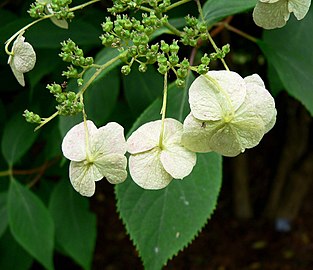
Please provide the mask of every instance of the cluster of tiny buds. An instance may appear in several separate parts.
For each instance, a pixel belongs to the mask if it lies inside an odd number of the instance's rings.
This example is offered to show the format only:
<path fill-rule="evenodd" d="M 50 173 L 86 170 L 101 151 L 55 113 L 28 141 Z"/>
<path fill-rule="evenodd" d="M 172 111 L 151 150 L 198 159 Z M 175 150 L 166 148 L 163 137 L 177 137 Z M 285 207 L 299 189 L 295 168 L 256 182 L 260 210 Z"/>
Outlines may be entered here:
<path fill-rule="evenodd" d="M 108 11 L 113 14 L 121 13 L 127 10 L 137 10 L 142 8 L 140 7 L 146 7 L 151 8 L 157 12 L 159 14 L 163 13 L 166 9 L 169 5 L 170 7 L 171 1 L 169 0 L 121 0 L 117 0 L 113 2 L 113 7 L 109 8 Z"/>
<path fill-rule="evenodd" d="M 47 8 L 47 5 L 49 5 L 49 9 L 51 9 L 55 15 L 56 18 L 60 20 L 63 19 L 68 20 L 72 20 L 74 17 L 74 13 L 70 11 L 69 10 L 69 6 L 72 2 L 72 0 L 52 0 L 51 3 L 47 3 L 37 2 L 37 1 L 31 4 L 30 8 L 28 11 L 31 17 L 37 19 L 44 16 L 48 13 L 50 13 Z"/>
<path fill-rule="evenodd" d="M 196 46 L 199 39 L 203 40 L 207 40 L 208 36 L 207 27 L 205 22 L 201 22 L 196 18 L 188 15 L 185 19 L 187 24 L 188 25 L 183 28 L 183 34 L 181 38 L 181 42 L 185 45 L 189 45 L 193 47 L 195 47 Z"/>
<path fill-rule="evenodd" d="M 126 15 L 117 15 L 115 21 L 113 22 L 110 17 L 107 17 L 105 22 L 101 25 L 104 32 L 104 34 L 100 36 L 103 45 L 107 47 L 120 48 L 123 46 L 127 46 L 132 43 L 135 46 L 137 46 L 139 51 L 143 52 L 147 45 L 149 41 L 149 37 L 155 30 L 163 25 L 163 23 L 167 21 L 167 17 L 162 17 L 160 20 L 153 11 L 149 15 L 145 13 L 142 14 L 142 20 L 140 21 L 134 18 L 130 18 Z"/>
<path fill-rule="evenodd" d="M 82 76 L 85 71 L 93 65 L 94 61 L 92 57 L 84 57 L 84 53 L 82 49 L 81 49 L 70 39 L 68 39 L 68 40 L 61 43 L 62 47 L 61 49 L 62 51 L 59 55 L 62 59 L 62 60 L 66 62 L 70 62 L 72 65 L 68 66 L 68 70 L 63 72 L 62 75 L 66 77 L 67 79 L 72 78 L 77 78 L 77 82 L 79 86 L 83 84 L 83 81 Z M 73 66 L 76 66 L 81 68 L 84 70 L 80 73 L 77 68 Z"/>
<path fill-rule="evenodd" d="M 49 90 L 51 94 L 53 94 L 58 104 L 56 107 L 60 115 L 73 115 L 83 111 L 83 105 L 78 99 L 76 93 L 71 91 L 66 91 L 68 92 L 62 91 L 66 88 L 66 84 L 65 82 L 61 84 L 62 85 L 54 83 L 50 85 L 47 85 L 47 89 Z"/>
<path fill-rule="evenodd" d="M 39 124 L 41 123 L 41 117 L 39 115 L 32 112 L 28 110 L 25 110 L 23 114 L 23 117 L 24 115 L 26 121 L 30 123 Z"/>

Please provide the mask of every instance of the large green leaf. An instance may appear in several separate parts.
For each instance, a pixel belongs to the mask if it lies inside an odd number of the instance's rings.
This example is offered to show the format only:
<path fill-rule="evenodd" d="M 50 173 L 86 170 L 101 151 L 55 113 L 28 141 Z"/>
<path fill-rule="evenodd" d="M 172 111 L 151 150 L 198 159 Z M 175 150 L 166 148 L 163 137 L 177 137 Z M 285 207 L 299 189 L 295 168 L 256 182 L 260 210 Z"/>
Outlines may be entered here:
<path fill-rule="evenodd" d="M 159 73 L 156 70 L 153 66 L 149 66 L 148 70 L 144 73 L 138 72 L 138 65 L 134 65 L 132 72 L 128 75 L 123 77 L 124 89 L 126 98 L 129 106 L 136 116 L 140 113 L 158 97 L 161 96 L 163 88 L 163 76 Z"/>
<path fill-rule="evenodd" d="M 96 239 L 96 217 L 88 209 L 88 200 L 75 192 L 69 182 L 61 180 L 55 188 L 52 194 L 49 206 L 50 211 L 55 222 L 56 234 L 56 241 L 66 253 L 85 269 L 90 269 L 91 266 Z"/>
<path fill-rule="evenodd" d="M 221 185 L 221 157 L 214 153 L 202 154 L 198 156 L 197 163 L 192 172 L 189 176 L 182 180 L 175 180 L 165 189 L 154 191 L 150 191 L 142 189 L 133 182 L 129 176 L 125 183 L 120 185 L 116 186 L 116 196 L 118 200 L 118 210 L 130 236 L 137 248 L 147 270 L 161 269 L 164 264 L 192 241 L 205 224 L 215 209 L 216 204 Z M 168 116 L 181 120 L 188 112 L 186 89 L 184 90 L 174 87 L 169 91 L 168 102 Z M 158 100 L 151 105 L 136 122 L 133 128 L 134 129 L 146 122 L 160 118 L 159 114 L 162 101 Z"/>
<path fill-rule="evenodd" d="M 5 231 L 8 225 L 7 208 L 7 192 L 1 192 L 0 195 L 0 239 L 1 237 Z"/>
<path fill-rule="evenodd" d="M 47 269 L 53 269 L 53 263 L 52 259 L 54 242 L 54 225 L 50 214 L 40 199 L 27 188 L 15 180 L 11 179 L 8 197 L 8 215 L 10 228 L 15 240 Z"/>
<path fill-rule="evenodd" d="M 313 85 L 312 81 L 313 67 L 313 56 L 311 46 L 310 44 L 313 44 L 313 37 L 311 33 L 313 25 L 313 10 L 312 8 L 303 20 L 297 21 L 292 15 L 286 26 L 277 30 L 265 31 L 264 34 L 263 42 L 259 41 L 259 45 L 263 51 L 271 65 L 273 65 L 280 79 L 288 93 L 303 103 L 303 104 L 313 116 Z"/>
<path fill-rule="evenodd" d="M 27 151 L 31 147 L 37 136 L 38 132 L 34 134 L 34 127 L 30 124 L 26 122 L 21 113 L 11 118 L 4 127 L 4 131 L 1 144 L 3 156 L 9 165 L 12 165 L 18 161 Z"/>
<path fill-rule="evenodd" d="M 256 5 L 257 1 L 258 0 L 207 0 L 203 7 L 203 13 L 206 21 L 208 25 L 212 25 L 213 23 L 217 22 L 225 17 L 239 13 L 243 12 L 252 8 Z"/>
<path fill-rule="evenodd" d="M 33 261 L 32 257 L 18 244 L 11 234 L 9 230 L 6 230 L 6 231 L 0 240 L 0 259 L 0 269 L 7 270 L 25 270 L 30 269 L 31 265 L 32 265 Z"/>

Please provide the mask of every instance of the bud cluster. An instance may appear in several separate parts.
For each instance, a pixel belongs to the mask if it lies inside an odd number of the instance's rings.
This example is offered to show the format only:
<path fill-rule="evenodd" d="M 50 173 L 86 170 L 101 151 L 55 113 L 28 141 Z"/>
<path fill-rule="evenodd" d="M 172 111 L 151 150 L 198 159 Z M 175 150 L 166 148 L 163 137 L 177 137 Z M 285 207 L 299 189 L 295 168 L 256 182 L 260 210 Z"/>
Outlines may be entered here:
<path fill-rule="evenodd" d="M 47 1 L 40 0 L 35 1 L 37 2 L 32 3 L 28 12 L 32 18 L 39 18 L 45 16 L 45 15 L 53 13 L 56 19 L 60 20 L 64 19 L 65 20 L 72 20 L 74 17 L 74 13 L 69 10 L 69 6 L 72 2 L 72 0 L 45 0 Z"/>
<path fill-rule="evenodd" d="M 197 18 L 187 15 L 185 18 L 187 26 L 186 25 L 183 29 L 183 33 L 181 39 L 181 41 L 184 45 L 188 45 L 194 47 L 197 45 L 198 40 L 203 40 L 203 41 L 208 39 L 208 33 L 206 23 L 201 21 L 201 23 Z"/>
<path fill-rule="evenodd" d="M 23 117 L 24 115 L 26 121 L 30 123 L 40 124 L 41 122 L 41 117 L 39 115 L 29 111 L 30 110 L 25 110 L 23 114 Z"/>
<path fill-rule="evenodd" d="M 63 91 L 62 85 L 54 83 L 50 85 L 47 85 L 47 89 L 49 90 L 51 94 L 53 94 L 58 104 L 56 107 L 60 115 L 73 115 L 83 111 L 83 105 L 79 100 L 75 92 L 69 91 L 67 92 Z"/>
<path fill-rule="evenodd" d="M 62 59 L 62 60 L 66 62 L 70 62 L 72 65 L 68 66 L 68 70 L 63 72 L 62 75 L 66 77 L 67 77 L 67 79 L 71 78 L 75 78 L 79 79 L 77 81 L 78 85 L 82 85 L 83 81 L 82 76 L 85 71 L 93 65 L 94 61 L 92 57 L 84 57 L 84 53 L 82 49 L 81 49 L 70 39 L 68 39 L 68 40 L 61 43 L 62 47 L 61 49 L 62 51 L 59 55 Z M 81 68 L 84 70 L 80 73 L 77 68 L 73 67 L 76 66 Z"/>
<path fill-rule="evenodd" d="M 150 0 L 152 1 L 146 0 L 117 0 L 113 2 L 113 7 L 109 8 L 108 11 L 113 14 L 125 12 L 127 10 L 136 10 L 140 9 L 145 10 L 151 8 L 154 10 L 159 14 L 160 14 L 166 11 L 167 7 L 171 5 L 171 1 L 169 0 Z"/>

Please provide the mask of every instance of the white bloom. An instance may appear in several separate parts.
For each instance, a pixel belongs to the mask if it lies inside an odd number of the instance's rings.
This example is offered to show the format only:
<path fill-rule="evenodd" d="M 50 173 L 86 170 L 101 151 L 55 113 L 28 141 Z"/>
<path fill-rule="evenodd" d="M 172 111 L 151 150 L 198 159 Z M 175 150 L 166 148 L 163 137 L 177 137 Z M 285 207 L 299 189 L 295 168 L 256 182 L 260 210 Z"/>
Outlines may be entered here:
<path fill-rule="evenodd" d="M 251 148 L 257 145 L 260 141 L 265 133 L 269 131 L 273 126 L 276 120 L 276 112 L 274 100 L 265 87 L 261 78 L 257 74 L 243 78 L 235 72 L 227 71 L 210 71 L 205 75 L 199 76 L 191 85 L 189 91 L 189 100 L 191 112 L 184 121 L 184 130 L 182 142 L 185 147 L 196 152 L 207 152 L 214 151 L 225 156 L 235 156 L 241 153 L 247 148 Z"/>
<path fill-rule="evenodd" d="M 57 26 L 64 29 L 68 29 L 68 24 L 66 20 L 64 19 L 59 20 L 54 16 L 49 19 Z M 48 15 L 54 13 L 52 8 L 51 6 L 52 0 L 37 0 L 37 2 L 42 4 L 46 6 L 45 8 Z"/>
<path fill-rule="evenodd" d="M 162 145 L 160 147 L 159 143 L 162 121 L 160 120 L 147 123 L 138 128 L 129 138 L 127 142 L 128 147 L 128 151 L 131 155 L 129 159 L 129 168 L 132 178 L 136 184 L 145 189 L 161 189 L 165 187 L 171 182 L 173 178 L 178 179 L 182 179 L 190 174 L 196 162 L 196 154 L 188 150 L 181 145 L 181 139 L 183 128 L 182 124 L 175 119 L 167 118 L 165 121 L 165 127 Z"/>
<path fill-rule="evenodd" d="M 12 55 L 9 56 L 8 63 L 10 66 L 14 75 L 19 83 L 23 86 L 25 86 L 24 76 L 23 74 L 27 72 L 28 72 L 34 68 L 36 60 L 36 54 L 31 44 L 27 42 L 25 42 L 25 38 L 21 35 L 19 35 L 14 42 L 12 48 Z"/>
<path fill-rule="evenodd" d="M 290 17 L 290 13 L 294 13 L 295 17 L 299 20 L 303 19 L 307 13 L 311 4 L 311 0 L 259 0 L 254 9 L 253 13 L 253 17 L 254 21 L 258 26 L 268 29 L 280 28 L 284 26 Z"/>
<path fill-rule="evenodd" d="M 71 160 L 69 174 L 70 180 L 75 190 L 84 196 L 92 196 L 95 191 L 95 181 L 100 181 L 104 176 L 111 184 L 117 184 L 123 182 L 127 176 L 126 165 L 127 167 L 127 160 L 124 155 L 126 152 L 126 143 L 123 132 L 123 127 L 116 123 L 112 122 L 98 129 L 96 127 L 93 122 L 88 120 L 86 123 L 83 122 L 73 127 L 65 136 L 62 143 L 62 150 L 65 157 Z"/>

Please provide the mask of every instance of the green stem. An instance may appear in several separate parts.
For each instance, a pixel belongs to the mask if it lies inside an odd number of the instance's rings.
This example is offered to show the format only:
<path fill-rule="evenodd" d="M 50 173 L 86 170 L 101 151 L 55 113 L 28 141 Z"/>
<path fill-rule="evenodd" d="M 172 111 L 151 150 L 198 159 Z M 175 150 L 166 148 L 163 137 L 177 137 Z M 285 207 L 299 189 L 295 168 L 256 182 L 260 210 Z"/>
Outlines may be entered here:
<path fill-rule="evenodd" d="M 259 42 L 258 41 L 258 39 L 238 29 L 232 26 L 227 23 L 221 23 L 226 29 L 235 33 L 255 43 Z"/>
<path fill-rule="evenodd" d="M 207 31 L 208 38 L 215 51 L 216 51 L 218 54 L 219 50 L 216 44 L 210 34 L 208 30 Z M 202 21 L 205 22 L 205 20 L 202 9 L 201 4 L 199 0 L 196 0 L 197 5 L 198 9 L 198 11 L 200 15 Z M 221 61 L 227 71 L 229 71 L 229 69 L 224 59 L 222 58 L 221 57 Z"/>
<path fill-rule="evenodd" d="M 166 12 L 181 5 L 189 2 L 193 0 L 181 0 L 179 1 L 175 3 L 174 3 L 166 8 L 165 11 Z"/>
<path fill-rule="evenodd" d="M 167 79 L 167 75 L 168 77 L 167 71 L 164 75 L 164 86 L 163 99 L 162 110 L 161 108 L 162 119 L 160 135 L 159 140 L 159 146 L 162 150 L 163 146 L 163 142 L 165 126 L 166 106 L 167 108 L 167 85 L 168 87 Z"/>
<path fill-rule="evenodd" d="M 0 177 L 3 177 L 12 175 L 12 169 L 9 169 L 5 171 L 0 171 Z"/>
<path fill-rule="evenodd" d="M 54 113 L 54 114 L 47 118 L 43 118 L 43 121 L 41 121 L 40 125 L 36 127 L 34 131 L 36 131 L 42 127 L 44 125 L 50 121 L 54 118 L 60 113 L 58 111 Z"/>
<path fill-rule="evenodd" d="M 166 22 L 165 24 L 164 22 L 164 26 L 169 29 L 172 33 L 180 37 L 182 36 L 182 32 L 177 29 L 177 28 L 170 24 L 171 23 Z"/>
<path fill-rule="evenodd" d="M 113 58 L 107 62 L 97 69 L 97 70 L 89 80 L 84 84 L 82 88 L 78 93 L 77 95 L 83 95 L 86 90 L 90 85 L 101 73 L 101 72 L 114 63 L 120 59 L 126 56 L 127 55 L 127 51 L 124 51 L 124 52 Z"/>
<path fill-rule="evenodd" d="M 8 39 L 5 43 L 5 52 L 9 55 L 13 55 L 13 52 L 10 52 L 8 48 L 10 44 L 18 35 L 22 34 L 29 28 L 37 23 L 41 21 L 52 17 L 56 15 L 54 14 L 48 14 L 28 24 L 18 31 Z M 77 6 L 69 9 L 70 13 L 71 11 L 75 11 L 81 9 L 82 9 L 87 6 L 100 1 L 102 0 L 93 0 L 88 2 Z"/>

